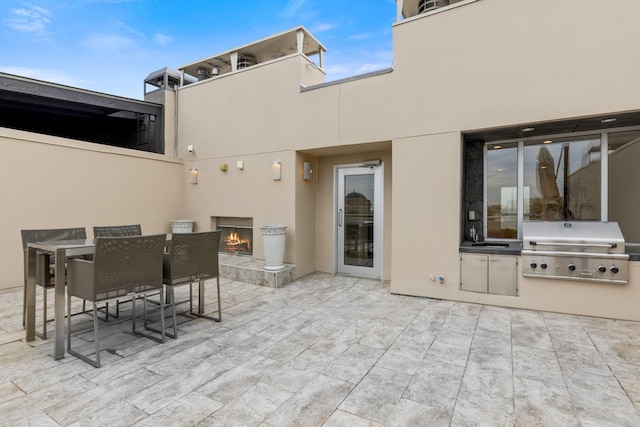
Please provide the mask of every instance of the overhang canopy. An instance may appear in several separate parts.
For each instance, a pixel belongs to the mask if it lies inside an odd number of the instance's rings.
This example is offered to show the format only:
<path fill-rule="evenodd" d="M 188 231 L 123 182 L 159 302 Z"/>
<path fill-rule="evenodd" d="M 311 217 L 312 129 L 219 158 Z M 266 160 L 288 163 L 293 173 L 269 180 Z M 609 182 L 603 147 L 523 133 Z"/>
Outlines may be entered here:
<path fill-rule="evenodd" d="M 249 58 L 253 60 L 257 63 L 265 62 L 282 57 L 298 53 L 310 56 L 318 54 L 320 55 L 327 50 L 323 45 L 302 26 L 297 27 L 252 43 L 182 66 L 178 69 L 193 77 L 198 75 L 198 70 L 204 69 L 210 71 L 215 68 L 219 74 L 225 74 L 234 71 L 233 62 L 234 54 L 236 59 Z M 300 32 L 303 35 L 302 40 L 302 46 L 298 45 Z"/>

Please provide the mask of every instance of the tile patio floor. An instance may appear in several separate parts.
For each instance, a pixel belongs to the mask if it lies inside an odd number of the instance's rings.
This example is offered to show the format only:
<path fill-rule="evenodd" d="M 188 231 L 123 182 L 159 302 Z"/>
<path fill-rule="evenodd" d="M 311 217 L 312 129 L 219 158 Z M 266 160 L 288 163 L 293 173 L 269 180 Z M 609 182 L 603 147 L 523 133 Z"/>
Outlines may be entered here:
<path fill-rule="evenodd" d="M 314 274 L 277 290 L 222 279 L 223 323 L 181 317 L 180 338 L 161 344 L 123 332 L 131 327 L 129 321 L 112 321 L 103 328 L 103 368 L 97 369 L 69 355 L 59 362 L 52 359 L 52 338 L 26 344 L 21 324 L 22 289 L 0 291 L 0 425 L 219 426 L 465 426 L 470 425 L 503 426 L 640 426 L 640 323 L 502 308 L 389 294 L 388 284 L 370 280 Z M 74 348 L 91 351 L 93 332 L 75 333 Z M 88 315 L 73 316 L 76 329 L 91 320 Z"/>

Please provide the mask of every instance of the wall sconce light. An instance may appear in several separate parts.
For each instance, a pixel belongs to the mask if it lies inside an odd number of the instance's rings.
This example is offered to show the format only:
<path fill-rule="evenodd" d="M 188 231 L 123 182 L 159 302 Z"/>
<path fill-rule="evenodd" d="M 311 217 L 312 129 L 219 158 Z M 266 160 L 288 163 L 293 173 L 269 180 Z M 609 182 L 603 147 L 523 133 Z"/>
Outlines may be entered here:
<path fill-rule="evenodd" d="M 191 168 L 189 172 L 190 174 L 190 183 L 193 184 L 198 184 L 198 169 L 195 168 Z"/>
<path fill-rule="evenodd" d="M 281 162 L 276 161 L 272 161 L 272 177 L 274 181 L 278 181 L 281 180 Z"/>
<path fill-rule="evenodd" d="M 306 180 L 312 180 L 313 174 L 313 170 L 312 163 L 310 162 L 304 162 L 304 166 L 303 179 Z"/>

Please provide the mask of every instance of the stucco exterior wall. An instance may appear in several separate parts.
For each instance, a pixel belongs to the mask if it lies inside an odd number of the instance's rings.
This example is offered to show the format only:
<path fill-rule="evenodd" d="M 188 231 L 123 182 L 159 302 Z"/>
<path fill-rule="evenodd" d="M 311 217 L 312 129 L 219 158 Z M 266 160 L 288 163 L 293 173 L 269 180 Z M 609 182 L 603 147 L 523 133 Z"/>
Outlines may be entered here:
<path fill-rule="evenodd" d="M 637 293 L 634 273 L 630 286 L 612 289 L 610 285 L 553 284 L 520 277 L 521 296 L 516 298 L 459 291 L 460 263 L 459 254 L 462 159 L 461 135 L 463 131 L 639 109 L 636 95 L 640 85 L 633 72 L 640 64 L 626 41 L 640 39 L 640 28 L 633 22 L 640 13 L 640 2 L 623 0 L 614 8 L 603 8 L 598 0 L 536 1 L 482 0 L 431 15 L 412 18 L 394 25 L 394 71 L 389 73 L 301 90 L 299 86 L 321 81 L 303 56 L 294 56 L 179 90 L 179 150 L 193 143 L 197 152 L 184 154 L 187 168 L 198 167 L 201 183 L 186 189 L 187 213 L 201 223 L 214 215 L 253 217 L 255 226 L 276 222 L 289 224 L 286 261 L 298 265 L 298 277 L 312 271 L 335 272 L 334 165 L 354 163 L 378 157 L 385 163 L 384 279 L 391 279 L 391 292 L 502 305 L 608 316 L 636 318 L 625 301 Z M 315 173 L 313 182 L 303 182 L 301 165 L 304 159 L 314 161 Z M 283 179 L 277 183 L 270 179 L 270 164 L 274 159 L 282 162 Z M 379 141 L 392 141 L 392 150 L 371 150 Z M 444 285 L 430 279 L 430 275 L 445 277 Z M 609 301 L 608 307 L 592 303 L 591 299 Z M 254 257 L 263 256 L 257 239 Z M 219 164 L 228 163 L 228 172 L 220 172 Z M 234 167 L 242 159 L 244 172 Z M 604 78 L 615 70 L 616 78 Z"/>
<path fill-rule="evenodd" d="M 608 7 L 598 0 L 568 0 L 559 2 L 552 0 L 480 0 L 440 13 L 413 19 L 394 25 L 394 71 L 392 75 L 393 91 L 388 91 L 387 103 L 395 106 L 393 119 L 389 119 L 397 133 L 393 137 L 487 128 L 638 109 L 637 93 L 640 89 L 640 83 L 635 74 L 640 58 L 633 53 L 632 42 L 640 37 L 640 29 L 636 24 L 636 18 L 640 12 L 640 3 L 634 0 L 618 0 L 613 7 Z"/>
<path fill-rule="evenodd" d="M 0 232 L 4 237 L 0 250 L 0 257 L 3 261 L 0 277 L 0 289 L 23 286 L 23 261 L 20 229 L 86 227 L 88 238 L 92 237 L 92 227 L 98 225 L 141 224 L 144 233 L 159 233 L 170 232 L 169 221 L 183 215 L 182 197 L 185 181 L 182 161 L 160 155 L 59 138 L 0 128 L 0 141 L 4 154 L 0 159 L 0 182 L 2 186 L 2 207 L 0 215 Z"/>
<path fill-rule="evenodd" d="M 325 76 L 302 55 L 292 55 L 165 93 L 165 130 L 167 156 L 147 155 L 1 129 L 0 138 L 11 154 L 0 161 L 7 203 L 16 208 L 3 213 L 10 244 L 0 250 L 11 263 L 0 287 L 22 284 L 22 266 L 18 228 L 59 227 L 140 222 L 145 232 L 167 231 L 170 218 L 196 219 L 196 232 L 215 228 L 215 217 L 252 217 L 254 228 L 254 258 L 264 259 L 259 226 L 278 222 L 288 226 L 285 262 L 295 264 L 298 278 L 313 271 L 336 272 L 335 166 L 379 158 L 384 164 L 384 194 L 383 279 L 391 281 L 391 292 L 508 306 L 640 320 L 640 313 L 634 305 L 640 288 L 639 263 L 632 263 L 630 284 L 625 286 L 520 278 L 520 297 L 508 297 L 460 291 L 460 216 L 462 197 L 462 133 L 466 131 L 639 109 L 640 82 L 635 75 L 640 63 L 633 42 L 640 39 L 640 28 L 635 22 L 640 13 L 640 1 L 618 0 L 615 7 L 603 7 L 601 0 L 479 0 L 437 13 L 411 18 L 393 25 L 394 57 L 393 72 L 330 84 L 320 84 Z M 303 161 L 314 163 L 313 181 L 302 180 Z M 282 180 L 272 180 L 272 161 L 282 162 Z M 198 184 L 189 184 L 189 168 L 198 168 Z M 171 159 L 175 134 L 178 159 Z M 445 278 L 442 284 L 430 276 Z"/>

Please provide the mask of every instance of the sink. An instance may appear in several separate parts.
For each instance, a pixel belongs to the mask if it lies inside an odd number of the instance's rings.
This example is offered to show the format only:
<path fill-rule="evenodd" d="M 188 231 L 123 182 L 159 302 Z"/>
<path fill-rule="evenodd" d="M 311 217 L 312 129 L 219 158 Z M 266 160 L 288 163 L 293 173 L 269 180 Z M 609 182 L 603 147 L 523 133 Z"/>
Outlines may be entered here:
<path fill-rule="evenodd" d="M 476 243 L 472 243 L 473 248 L 474 247 L 479 247 L 498 248 L 507 248 L 509 247 L 509 243 L 488 242 L 478 242 Z"/>

